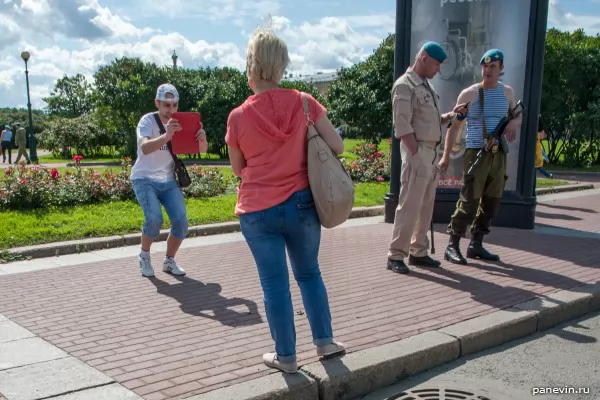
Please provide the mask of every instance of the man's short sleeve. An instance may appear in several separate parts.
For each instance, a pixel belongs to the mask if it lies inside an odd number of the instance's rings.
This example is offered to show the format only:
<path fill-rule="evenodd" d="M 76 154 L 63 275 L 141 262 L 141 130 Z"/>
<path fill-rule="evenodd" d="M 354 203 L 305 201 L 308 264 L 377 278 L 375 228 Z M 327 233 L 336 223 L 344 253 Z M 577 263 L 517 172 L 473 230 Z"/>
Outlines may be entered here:
<path fill-rule="evenodd" d="M 154 118 L 152 114 L 148 114 L 141 118 L 136 129 L 137 139 L 138 143 L 142 138 L 146 137 L 150 138 L 154 136 L 154 129 L 155 125 L 152 119 Z"/>
<path fill-rule="evenodd" d="M 237 126 L 238 115 L 240 111 L 239 109 L 234 109 L 228 116 L 226 133 L 225 137 L 225 141 L 228 146 L 232 148 L 239 148 L 239 144 L 238 140 L 237 131 L 238 127 Z"/>
<path fill-rule="evenodd" d="M 412 92 L 409 86 L 400 82 L 394 86 L 392 93 L 393 119 L 394 123 L 395 134 L 398 138 L 414 132 L 412 125 L 411 127 L 412 115 Z"/>

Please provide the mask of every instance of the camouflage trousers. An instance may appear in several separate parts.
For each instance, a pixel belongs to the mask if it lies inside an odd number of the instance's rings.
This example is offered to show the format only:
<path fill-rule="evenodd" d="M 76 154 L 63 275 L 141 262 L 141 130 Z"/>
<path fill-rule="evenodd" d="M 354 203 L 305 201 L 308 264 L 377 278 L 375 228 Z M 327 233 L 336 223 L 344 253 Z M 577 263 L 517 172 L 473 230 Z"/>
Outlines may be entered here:
<path fill-rule="evenodd" d="M 463 177 L 463 182 L 456 208 L 447 229 L 449 234 L 461 237 L 465 237 L 467 229 L 471 225 L 470 234 L 484 235 L 490 233 L 491 220 L 498 213 L 506 182 L 506 163 L 507 155 L 501 151 L 494 154 L 490 152 L 485 152 L 478 163 L 469 174 L 469 170 L 476 160 L 479 149 L 466 149 L 464 156 Z"/>

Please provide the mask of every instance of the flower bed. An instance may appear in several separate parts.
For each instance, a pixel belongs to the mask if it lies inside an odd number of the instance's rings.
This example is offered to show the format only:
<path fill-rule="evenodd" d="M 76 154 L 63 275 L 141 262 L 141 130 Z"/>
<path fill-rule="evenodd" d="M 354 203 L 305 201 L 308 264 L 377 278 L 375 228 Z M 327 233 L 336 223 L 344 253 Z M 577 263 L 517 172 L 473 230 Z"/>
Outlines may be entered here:
<path fill-rule="evenodd" d="M 80 168 L 79 163 L 80 159 L 76 159 L 76 167 L 61 174 L 57 168 L 47 168 L 39 166 L 27 167 L 23 164 L 13 167 L 9 167 L 4 170 L 4 178 L 0 187 L 0 210 L 24 210 L 98 203 L 110 201 L 126 200 L 135 198 L 130 179 L 129 160 L 123 158 L 121 171 L 116 172 L 110 171 L 98 172 L 91 168 Z M 189 197 L 211 197 L 227 193 L 236 187 L 236 181 L 223 175 L 217 168 L 205 168 L 198 166 L 187 167 L 193 184 L 184 189 L 184 194 Z"/>
<path fill-rule="evenodd" d="M 390 177 L 390 162 L 389 155 L 379 150 L 377 144 L 367 143 L 362 143 L 352 149 L 351 153 L 356 155 L 356 159 L 352 161 L 342 160 L 354 182 L 380 182 L 389 181 Z"/>

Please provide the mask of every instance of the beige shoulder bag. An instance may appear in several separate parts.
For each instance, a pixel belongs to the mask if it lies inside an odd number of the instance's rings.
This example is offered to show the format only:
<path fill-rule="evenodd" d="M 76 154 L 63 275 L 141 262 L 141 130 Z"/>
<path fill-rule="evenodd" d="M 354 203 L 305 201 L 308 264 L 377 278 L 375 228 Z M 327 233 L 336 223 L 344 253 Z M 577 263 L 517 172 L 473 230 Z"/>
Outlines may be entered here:
<path fill-rule="evenodd" d="M 306 117 L 308 145 L 307 163 L 309 183 L 321 224 L 324 228 L 332 228 L 345 222 L 349 217 L 354 205 L 355 188 L 350 176 L 343 165 L 317 131 L 310 116 L 307 98 L 301 92 L 304 110 Z"/>

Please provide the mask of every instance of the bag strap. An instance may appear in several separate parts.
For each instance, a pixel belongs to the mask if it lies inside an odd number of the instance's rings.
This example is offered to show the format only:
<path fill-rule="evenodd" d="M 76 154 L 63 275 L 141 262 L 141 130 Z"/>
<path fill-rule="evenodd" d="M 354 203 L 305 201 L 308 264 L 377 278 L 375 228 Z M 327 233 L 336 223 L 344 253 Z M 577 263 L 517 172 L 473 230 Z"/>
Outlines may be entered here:
<path fill-rule="evenodd" d="M 306 125 L 308 129 L 307 135 L 309 140 L 318 135 L 318 133 L 314 127 L 314 122 L 310 117 L 309 107 L 307 98 L 304 92 L 300 92 L 302 98 L 304 113 L 306 117 Z M 313 127 L 313 129 L 309 128 Z"/>
<path fill-rule="evenodd" d="M 154 112 L 154 116 L 157 123 L 161 134 L 165 134 L 167 132 L 166 131 L 162 122 L 160 119 L 158 112 Z M 171 141 L 170 139 L 167 143 L 167 146 L 169 150 L 174 162 L 176 162 L 179 160 L 175 154 L 173 153 Z"/>
<path fill-rule="evenodd" d="M 483 83 L 479 83 L 479 97 L 481 109 L 482 125 L 482 136 L 484 141 L 484 143 L 487 138 L 487 131 L 485 119 L 484 108 L 484 96 Z"/>

